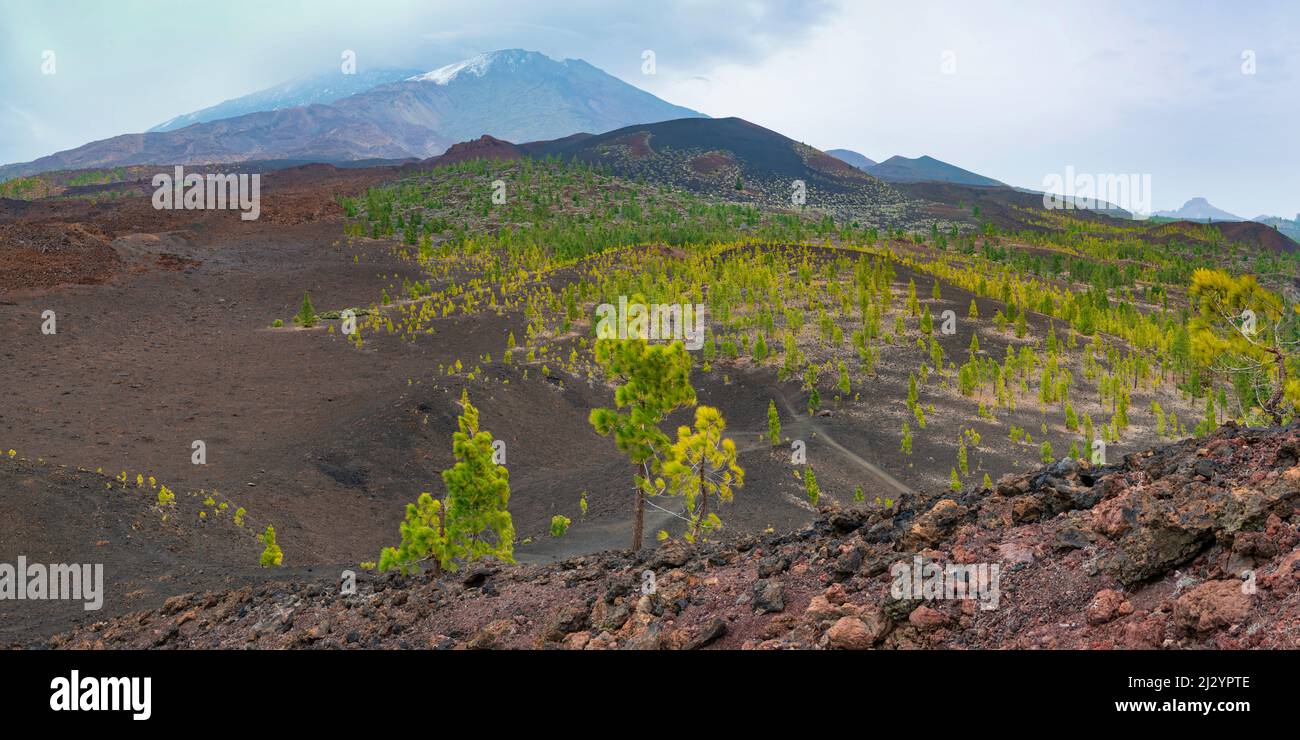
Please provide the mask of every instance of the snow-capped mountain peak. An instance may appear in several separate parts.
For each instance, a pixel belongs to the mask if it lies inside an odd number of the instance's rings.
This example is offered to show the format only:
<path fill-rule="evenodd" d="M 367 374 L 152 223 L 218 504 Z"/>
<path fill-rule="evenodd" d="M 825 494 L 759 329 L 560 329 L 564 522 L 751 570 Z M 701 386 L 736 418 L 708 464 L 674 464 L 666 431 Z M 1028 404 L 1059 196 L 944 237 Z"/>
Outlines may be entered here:
<path fill-rule="evenodd" d="M 479 54 L 464 60 L 444 66 L 429 72 L 411 77 L 408 81 L 417 81 L 432 82 L 439 85 L 447 85 L 461 75 L 471 75 L 482 78 L 493 66 L 503 66 L 512 68 L 529 63 L 538 58 L 550 60 L 540 53 L 517 49 L 510 49 Z"/>

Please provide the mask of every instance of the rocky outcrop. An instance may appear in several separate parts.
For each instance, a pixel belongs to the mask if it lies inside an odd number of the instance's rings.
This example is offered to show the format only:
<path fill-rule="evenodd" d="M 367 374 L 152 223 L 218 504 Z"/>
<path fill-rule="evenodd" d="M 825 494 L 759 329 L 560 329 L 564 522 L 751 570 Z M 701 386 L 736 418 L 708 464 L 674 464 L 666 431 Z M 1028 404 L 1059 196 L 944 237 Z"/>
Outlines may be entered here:
<path fill-rule="evenodd" d="M 54 639 L 52 647 L 118 647 L 688 649 L 1130 648 L 1300 648 L 1300 427 L 1260 430 L 1226 426 L 1210 437 L 1138 453 L 1106 468 L 1065 460 L 1028 475 L 1005 477 L 991 490 L 971 490 L 893 502 L 891 506 L 825 510 L 802 531 L 692 546 L 676 543 L 643 553 L 611 552 L 540 567 L 480 565 L 450 577 L 375 575 L 360 581 L 356 593 L 348 596 L 288 582 L 223 593 L 175 597 L 162 608 L 90 626 Z"/>

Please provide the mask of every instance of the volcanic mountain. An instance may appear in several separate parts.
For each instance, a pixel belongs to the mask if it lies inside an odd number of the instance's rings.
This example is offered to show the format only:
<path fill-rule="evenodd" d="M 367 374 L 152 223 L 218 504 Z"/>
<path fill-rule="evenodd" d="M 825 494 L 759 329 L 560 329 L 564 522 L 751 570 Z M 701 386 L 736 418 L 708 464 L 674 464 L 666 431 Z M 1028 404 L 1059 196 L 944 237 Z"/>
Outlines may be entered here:
<path fill-rule="evenodd" d="M 196 124 L 231 118 L 252 113 L 273 111 L 316 104 L 328 104 L 349 96 L 369 90 L 381 85 L 395 83 L 420 74 L 421 69 L 382 69 L 359 71 L 354 74 L 341 74 L 338 70 L 294 79 L 254 93 L 236 98 L 193 112 L 177 116 L 149 129 L 146 133 L 172 131 Z"/>
<path fill-rule="evenodd" d="M 1252 221 L 1265 224 L 1274 228 L 1293 240 L 1300 241 L 1300 214 L 1294 219 L 1287 219 L 1283 217 L 1262 215 L 1255 217 Z"/>
<path fill-rule="evenodd" d="M 868 174 L 827 153 L 740 118 L 730 117 L 717 119 L 691 118 L 630 126 L 594 136 L 573 136 L 558 140 L 526 143 L 518 148 L 531 157 L 555 156 L 605 166 L 616 174 L 739 199 L 755 199 L 788 203 L 801 181 L 808 205 L 839 205 L 897 203 L 905 200 L 895 190 Z"/>
<path fill-rule="evenodd" d="M 1211 221 L 1215 222 L 1224 221 L 1245 221 L 1245 219 L 1215 207 L 1202 197 L 1196 197 L 1189 200 L 1178 210 L 1158 211 L 1153 214 L 1158 217 L 1204 222 Z"/>
<path fill-rule="evenodd" d="M 916 158 L 894 156 L 880 163 L 867 168 L 867 172 L 876 177 L 887 182 L 948 182 L 966 185 L 989 186 L 1001 186 L 1003 183 L 931 157 L 926 155 Z"/>
<path fill-rule="evenodd" d="M 846 149 L 830 149 L 825 152 L 859 169 L 865 170 L 878 164 L 877 162 L 855 151 Z"/>
<path fill-rule="evenodd" d="M 578 59 L 554 60 L 540 53 L 515 49 L 487 53 L 419 75 L 354 94 L 329 103 L 260 111 L 165 131 L 117 136 L 25 163 L 0 167 L 0 180 L 52 170 L 154 163 L 223 163 L 256 160 L 301 159 L 320 161 L 420 158 L 438 155 L 454 143 L 487 134 L 511 141 L 552 139 L 583 131 L 602 132 L 634 124 L 701 115 L 692 110 L 669 104 Z M 189 116 L 201 118 L 209 114 L 202 111 Z"/>

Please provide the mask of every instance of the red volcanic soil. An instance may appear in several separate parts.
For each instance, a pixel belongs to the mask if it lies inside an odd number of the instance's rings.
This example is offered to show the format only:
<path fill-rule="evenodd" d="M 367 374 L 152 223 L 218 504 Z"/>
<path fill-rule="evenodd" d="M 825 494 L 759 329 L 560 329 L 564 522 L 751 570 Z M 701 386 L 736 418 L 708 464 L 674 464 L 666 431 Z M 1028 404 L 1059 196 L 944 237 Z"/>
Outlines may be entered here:
<path fill-rule="evenodd" d="M 122 260 L 110 246 L 108 236 L 100 229 L 80 223 L 41 223 L 22 225 L 0 223 L 0 294 L 27 288 L 60 284 L 94 284 L 104 282 L 121 268 Z"/>
<path fill-rule="evenodd" d="M 262 173 L 262 210 L 257 222 L 241 222 L 236 212 L 163 210 L 153 209 L 147 180 L 114 185 L 123 188 L 133 188 L 140 194 L 102 202 L 72 198 L 34 201 L 0 200 L 0 294 L 33 291 L 65 284 L 95 284 L 104 282 L 127 269 L 175 269 L 189 264 L 187 256 L 169 251 L 165 246 L 200 239 L 212 241 L 256 232 L 269 226 L 285 226 L 337 219 L 343 214 L 335 199 L 338 194 L 355 194 L 394 174 L 392 167 L 346 169 L 320 163 Z M 119 243 L 122 238 L 137 239 L 148 234 L 162 245 L 142 259 L 133 245 Z M 169 166 L 157 169 L 170 172 Z"/>
<path fill-rule="evenodd" d="M 653 155 L 654 151 L 651 147 L 650 142 L 652 134 L 648 132 L 635 132 L 615 139 L 610 143 L 624 146 L 632 157 L 644 157 Z"/>
<path fill-rule="evenodd" d="M 1152 225 L 1148 232 L 1149 239 L 1158 243 L 1166 243 L 1170 241 L 1195 242 L 1207 243 L 1203 235 L 1207 229 L 1217 229 L 1225 241 L 1242 243 L 1275 253 L 1287 253 L 1300 251 L 1300 245 L 1269 225 L 1255 222 L 1218 222 L 1209 224 L 1187 221 L 1176 221 Z"/>
<path fill-rule="evenodd" d="M 835 157 L 818 150 L 815 150 L 805 155 L 805 161 L 810 167 L 838 177 L 861 177 L 864 173 L 857 168 Z"/>
<path fill-rule="evenodd" d="M 484 159 L 496 161 L 505 161 L 518 159 L 524 156 L 515 144 L 485 134 L 478 139 L 455 144 L 442 154 L 412 166 L 416 169 L 427 169 L 431 167 L 451 164 L 473 159 Z"/>
<path fill-rule="evenodd" d="M 689 163 L 691 169 L 698 174 L 707 175 L 734 167 L 736 164 L 733 158 L 724 152 L 711 152 L 692 158 Z"/>

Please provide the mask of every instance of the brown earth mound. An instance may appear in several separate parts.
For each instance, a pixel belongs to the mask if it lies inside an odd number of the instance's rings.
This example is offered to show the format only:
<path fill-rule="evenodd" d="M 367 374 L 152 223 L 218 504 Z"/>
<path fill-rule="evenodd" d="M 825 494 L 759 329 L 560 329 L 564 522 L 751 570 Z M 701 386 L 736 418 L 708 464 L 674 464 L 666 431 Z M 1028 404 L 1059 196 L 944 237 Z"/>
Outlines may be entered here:
<path fill-rule="evenodd" d="M 0 293 L 22 289 L 60 284 L 97 284 L 105 281 L 120 268 L 121 259 L 110 246 L 108 236 L 99 228 L 78 223 L 51 222 L 28 225 L 0 224 Z"/>
<path fill-rule="evenodd" d="M 1224 241 L 1250 245 L 1265 251 L 1276 253 L 1287 253 L 1300 251 L 1300 245 L 1276 229 L 1268 225 L 1255 222 L 1219 222 L 1212 224 L 1206 224 L 1188 221 L 1176 221 L 1153 225 L 1148 232 L 1150 240 L 1161 243 L 1173 240 L 1210 243 L 1205 234 L 1216 229 Z"/>
<path fill-rule="evenodd" d="M 455 144 L 438 156 L 415 165 L 419 169 L 427 169 L 434 166 L 447 165 L 474 159 L 485 159 L 495 161 L 505 161 L 518 159 L 523 156 L 518 147 L 511 143 L 485 134 L 478 139 Z"/>
<path fill-rule="evenodd" d="M 337 202 L 337 195 L 353 195 L 382 180 L 397 176 L 395 167 L 341 168 L 321 163 L 263 172 L 260 219 L 242 222 L 238 210 L 158 210 L 153 207 L 147 179 L 131 184 L 137 193 L 104 202 L 73 198 L 64 198 L 33 201 L 0 200 L 0 292 L 48 289 L 63 284 L 94 284 L 106 282 L 124 270 L 145 265 L 170 270 L 191 263 L 173 254 L 141 262 L 116 251 L 116 240 L 137 235 L 155 235 L 198 230 L 214 240 L 224 235 L 249 237 L 268 224 L 284 226 L 323 221 L 341 221 L 343 213 Z M 172 168 L 164 166 L 156 170 L 170 172 Z"/>

